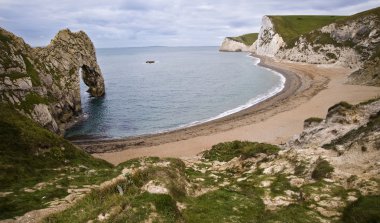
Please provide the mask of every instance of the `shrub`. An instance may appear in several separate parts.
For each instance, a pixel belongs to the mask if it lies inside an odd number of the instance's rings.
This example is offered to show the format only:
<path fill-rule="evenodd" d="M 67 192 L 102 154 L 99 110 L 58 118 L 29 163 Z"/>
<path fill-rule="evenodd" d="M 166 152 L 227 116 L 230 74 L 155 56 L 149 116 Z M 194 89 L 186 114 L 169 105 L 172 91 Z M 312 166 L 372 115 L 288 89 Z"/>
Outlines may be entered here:
<path fill-rule="evenodd" d="M 329 162 L 323 159 L 319 158 L 317 161 L 317 164 L 312 173 L 312 178 L 316 180 L 320 180 L 323 178 L 329 177 L 330 175 L 334 170 L 334 169 Z"/>
<path fill-rule="evenodd" d="M 303 163 L 299 163 L 301 164 L 296 165 L 294 169 L 294 174 L 298 176 L 300 176 L 304 174 L 306 169 L 306 165 Z"/>
<path fill-rule="evenodd" d="M 340 106 L 345 108 L 348 109 L 353 109 L 351 108 L 355 107 L 347 102 L 343 101 L 339 103 L 334 105 L 328 109 L 328 113 L 329 112 L 334 109 Z"/>
<path fill-rule="evenodd" d="M 240 157 L 244 159 L 257 156 L 260 153 L 268 154 L 269 155 L 273 154 L 277 154 L 280 148 L 274 145 L 263 143 L 252 142 L 244 141 L 233 141 L 231 142 L 219 143 L 219 144 L 212 146 L 211 150 L 205 151 L 203 155 L 203 158 L 211 160 L 225 161 L 229 161 L 236 157 Z"/>
<path fill-rule="evenodd" d="M 310 126 L 311 123 L 320 123 L 324 120 L 321 118 L 315 117 L 311 117 L 305 120 L 304 121 L 304 127 L 306 127 Z"/>
<path fill-rule="evenodd" d="M 330 59 L 332 59 L 336 60 L 337 58 L 336 54 L 330 52 L 325 55 Z"/>
<path fill-rule="evenodd" d="M 356 201 L 347 206 L 343 211 L 342 222 L 349 223 L 380 223 L 380 195 L 375 195 L 377 196 L 365 196 L 361 197 Z"/>

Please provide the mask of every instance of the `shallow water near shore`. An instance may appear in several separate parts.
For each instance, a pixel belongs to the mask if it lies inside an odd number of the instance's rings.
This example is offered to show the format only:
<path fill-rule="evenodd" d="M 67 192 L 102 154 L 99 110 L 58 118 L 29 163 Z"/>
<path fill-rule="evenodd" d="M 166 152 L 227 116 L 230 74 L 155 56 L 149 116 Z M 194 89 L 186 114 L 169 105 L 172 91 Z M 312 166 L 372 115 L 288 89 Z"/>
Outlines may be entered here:
<path fill-rule="evenodd" d="M 216 119 L 234 113 L 251 106 L 281 91 L 285 80 L 281 75 L 256 65 L 258 60 L 249 56 L 245 53 L 219 53 L 217 47 L 145 47 L 143 48 L 127 48 L 97 49 L 97 57 L 105 79 L 106 89 L 106 96 L 100 99 L 90 98 L 86 91 L 87 87 L 81 82 L 81 90 L 82 106 L 85 118 L 66 132 L 66 138 L 117 138 L 162 132 L 192 125 Z M 146 64 L 147 60 L 155 60 L 154 64 Z"/>

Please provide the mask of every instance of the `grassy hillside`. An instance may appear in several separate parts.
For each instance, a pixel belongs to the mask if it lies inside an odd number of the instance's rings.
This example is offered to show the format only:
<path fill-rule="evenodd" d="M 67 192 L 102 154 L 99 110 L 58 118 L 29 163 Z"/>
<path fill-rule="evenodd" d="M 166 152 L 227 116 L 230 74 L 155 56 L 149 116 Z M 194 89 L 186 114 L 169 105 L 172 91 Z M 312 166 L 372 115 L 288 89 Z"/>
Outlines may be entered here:
<path fill-rule="evenodd" d="M 269 16 L 274 25 L 275 30 L 282 36 L 288 47 L 292 47 L 300 35 L 305 34 L 334 22 L 346 18 L 345 16 L 315 16 L 295 15 L 290 16 Z"/>
<path fill-rule="evenodd" d="M 49 201 L 66 196 L 68 188 L 80 187 L 86 185 L 98 184 L 114 175 L 114 171 L 112 165 L 102 160 L 95 159 L 89 155 L 62 138 L 39 126 L 33 121 L 17 113 L 14 109 L 9 106 L 4 104 L 0 104 L 0 212 L 0 219 L 8 218 L 21 215 L 28 211 L 42 208 L 47 206 Z"/>
<path fill-rule="evenodd" d="M 337 23 L 342 23 L 349 22 L 356 19 L 366 16 L 371 15 L 377 15 L 375 16 L 380 17 L 380 7 L 379 7 L 365 11 L 349 16 L 343 18 L 338 20 Z"/>
<path fill-rule="evenodd" d="M 258 222 L 267 223 L 280 222 L 309 223 L 328 222 L 377 222 L 379 214 L 379 208 L 378 196 L 362 197 L 354 203 L 347 202 L 347 197 L 351 194 L 360 195 L 357 190 L 347 190 L 337 183 L 333 183 L 320 178 L 307 182 L 301 186 L 292 184 L 291 180 L 299 177 L 306 180 L 310 169 L 321 172 L 326 169 L 320 165 L 314 167 L 305 161 L 298 163 L 292 156 L 289 161 L 294 162 L 295 167 L 303 166 L 301 171 L 296 171 L 294 175 L 285 172 L 273 173 L 266 173 L 260 166 L 279 158 L 279 148 L 272 145 L 249 142 L 234 141 L 215 145 L 211 150 L 204 153 L 201 160 L 193 163 L 185 162 L 179 159 L 169 158 L 163 159 L 152 157 L 130 160 L 119 165 L 117 169 L 126 168 L 125 179 L 121 179 L 105 188 L 94 190 L 82 200 L 64 211 L 47 217 L 43 222 L 110 222 L 195 222 Z M 326 206 L 320 206 L 319 202 L 328 204 L 337 200 L 342 202 L 339 208 L 328 206 L 329 210 L 334 209 L 344 213 L 345 221 L 340 216 L 334 217 L 322 216 L 318 210 Z M 284 199 L 292 202 L 288 204 L 280 205 L 275 208 L 268 208 L 268 200 Z M 167 188 L 166 192 L 162 193 L 149 192 L 146 185 L 159 188 Z M 330 165 L 327 161 L 319 159 L 319 163 Z M 324 196 L 320 201 L 313 198 Z M 369 221 L 354 221 L 359 218 Z"/>
<path fill-rule="evenodd" d="M 258 37 L 258 33 L 250 33 L 248 34 L 243 35 L 236 37 L 228 37 L 228 38 L 233 40 L 239 42 L 243 43 L 248 46 L 252 45 L 257 39 Z"/>

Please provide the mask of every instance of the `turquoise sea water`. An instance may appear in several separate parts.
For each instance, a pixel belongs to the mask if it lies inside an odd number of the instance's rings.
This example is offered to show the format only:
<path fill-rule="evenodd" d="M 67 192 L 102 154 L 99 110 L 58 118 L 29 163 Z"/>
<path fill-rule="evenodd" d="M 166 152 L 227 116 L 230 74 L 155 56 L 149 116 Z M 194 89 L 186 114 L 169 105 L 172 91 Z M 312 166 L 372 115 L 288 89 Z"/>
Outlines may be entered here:
<path fill-rule="evenodd" d="M 284 78 L 279 74 L 256 65 L 258 60 L 251 57 L 246 53 L 219 53 L 217 47 L 145 47 L 143 48 L 127 48 L 97 49 L 97 57 L 106 83 L 106 94 L 104 98 L 90 98 L 83 83 L 81 85 L 82 108 L 86 118 L 67 131 L 66 137 L 106 137 L 115 138 L 161 132 L 200 123 L 230 114 L 239 111 L 271 96 L 280 91 L 284 84 Z M 146 60 L 156 60 L 155 64 L 146 64 Z"/>

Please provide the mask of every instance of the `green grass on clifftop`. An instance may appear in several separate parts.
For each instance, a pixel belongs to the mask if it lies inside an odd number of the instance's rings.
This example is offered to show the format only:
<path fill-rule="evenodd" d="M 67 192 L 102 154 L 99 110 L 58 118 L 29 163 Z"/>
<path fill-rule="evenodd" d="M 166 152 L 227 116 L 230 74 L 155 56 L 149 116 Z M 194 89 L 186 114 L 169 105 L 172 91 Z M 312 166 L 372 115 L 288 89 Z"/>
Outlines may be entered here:
<path fill-rule="evenodd" d="M 41 127 L 33 121 L 23 116 L 7 105 L 0 103 L 0 194 L 0 219 L 3 219 L 21 215 L 28 211 L 47 207 L 49 201 L 66 196 L 68 187 L 80 187 L 84 185 L 98 184 L 114 175 L 114 171 L 112 165 L 102 160 L 95 159 L 88 154 L 72 145 L 71 143 L 51 132 Z"/>
<path fill-rule="evenodd" d="M 292 47 L 300 35 L 308 33 L 316 29 L 320 28 L 338 20 L 346 17 L 344 16 L 317 16 L 307 15 L 309 16 L 303 15 L 293 15 L 291 16 L 269 16 L 274 25 L 275 30 L 276 30 L 287 44 L 287 47 Z"/>
<path fill-rule="evenodd" d="M 258 37 L 258 33 L 251 33 L 247 34 L 235 37 L 228 37 L 228 38 L 238 42 L 244 43 L 245 45 L 250 46 L 256 41 Z"/>

